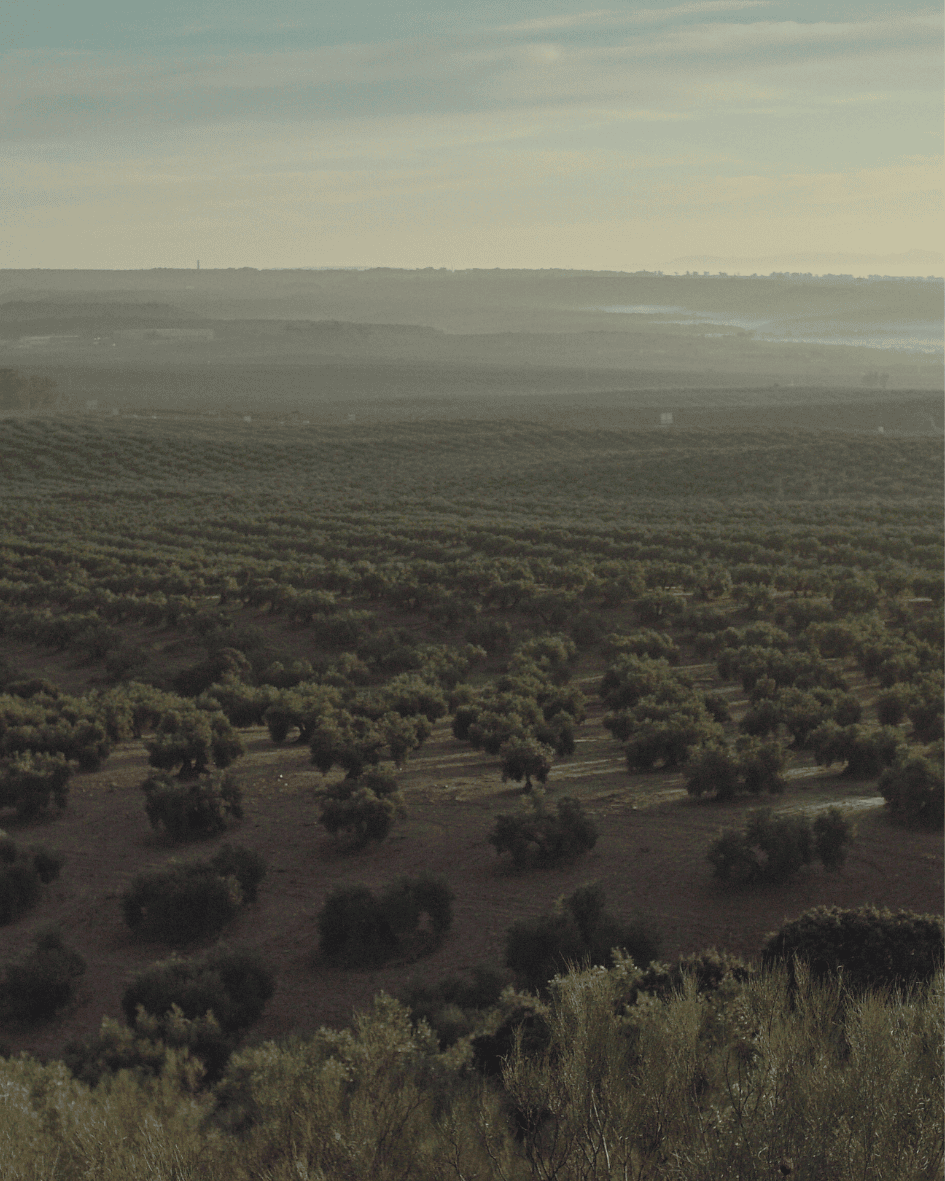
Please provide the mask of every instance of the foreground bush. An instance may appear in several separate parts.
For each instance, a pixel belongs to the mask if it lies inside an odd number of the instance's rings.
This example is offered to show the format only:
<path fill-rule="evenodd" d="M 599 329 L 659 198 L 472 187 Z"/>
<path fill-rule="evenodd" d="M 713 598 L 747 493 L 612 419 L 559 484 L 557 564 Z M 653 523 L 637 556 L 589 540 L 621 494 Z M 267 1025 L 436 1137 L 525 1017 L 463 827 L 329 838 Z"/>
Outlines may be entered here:
<path fill-rule="evenodd" d="M 622 922 L 606 911 L 604 888 L 596 884 L 580 888 L 567 898 L 561 899 L 553 912 L 533 919 L 516 920 L 507 931 L 505 945 L 505 963 L 522 987 L 539 991 L 555 974 L 567 971 L 571 966 L 593 964 L 612 965 L 614 948 L 623 949 L 637 964 L 648 965 L 658 954 L 659 940 L 652 928 L 645 921 Z"/>
<path fill-rule="evenodd" d="M 230 774 L 216 774 L 188 782 L 182 782 L 165 773 L 158 773 L 149 777 L 141 786 L 146 798 L 145 810 L 152 828 L 163 828 L 169 837 L 177 841 L 211 836 L 223 830 L 231 819 L 238 820 L 243 818 L 241 791 Z"/>
<path fill-rule="evenodd" d="M 339 887 L 329 895 L 318 916 L 319 949 L 322 955 L 347 967 L 358 968 L 378 965 L 397 955 L 420 954 L 433 950 L 445 937 L 452 925 L 452 891 L 444 879 L 422 874 L 414 878 L 401 878 L 379 896 L 364 886 Z"/>
<path fill-rule="evenodd" d="M 4 1172 L 13 1179 L 153 1178 L 297 1181 L 298 1177 L 400 1179 L 449 1177 L 605 1181 L 626 1176 L 645 1181 L 729 1181 L 734 1178 L 829 1178 L 833 1181 L 938 1181 L 942 1163 L 942 978 L 920 992 L 895 998 L 868 992 L 841 1005 L 831 983 L 793 991 L 787 974 L 777 969 L 740 981 L 731 974 L 703 995 L 685 981 L 662 1000 L 632 1001 L 643 972 L 622 960 L 612 970 L 567 975 L 554 985 L 545 1004 L 521 997 L 536 1032 L 507 1037 L 492 1078 L 465 1071 L 456 1049 L 441 1054 L 435 1036 L 395 1001 L 382 994 L 345 1030 L 321 1029 L 311 1037 L 238 1049 L 210 1092 L 192 1093 L 178 1051 L 166 1055 L 170 1067 L 157 1082 L 126 1075 L 93 1090 L 77 1081 L 62 1062 L 43 1064 L 26 1057 L 0 1058 L 0 1125 Z"/>
<path fill-rule="evenodd" d="M 847 846 L 853 835 L 852 827 L 839 808 L 833 807 L 818 815 L 813 823 L 805 816 L 776 816 L 768 808 L 754 813 L 744 830 L 726 830 L 710 845 L 707 854 L 717 880 L 726 884 L 743 887 L 766 883 L 775 884 L 784 882 L 813 861 L 815 852 L 827 870 L 838 869 L 845 861 Z"/>
<path fill-rule="evenodd" d="M 564 797 L 558 801 L 556 813 L 552 813 L 541 799 L 536 798 L 530 807 L 516 814 L 497 816 L 494 829 L 488 838 L 498 854 L 510 853 L 513 865 L 517 868 L 556 865 L 573 859 L 596 844 L 598 831 L 592 820 L 586 816 L 579 801 L 571 797 Z"/>
<path fill-rule="evenodd" d="M 73 1077 L 92 1087 L 122 1071 L 131 1073 L 137 1081 L 149 1080 L 162 1076 L 182 1093 L 191 1093 L 220 1077 L 233 1049 L 234 1039 L 224 1034 L 212 1012 L 202 1017 L 188 1018 L 175 1003 L 165 1015 L 157 1017 L 139 1008 L 132 1024 L 126 1025 L 112 1018 L 104 1017 L 98 1033 L 80 1040 L 72 1040 L 63 1047 L 62 1058 Z"/>
<path fill-rule="evenodd" d="M 763 963 L 769 966 L 778 963 L 786 965 L 790 971 L 794 958 L 804 963 L 815 979 L 823 980 L 841 973 L 845 986 L 857 990 L 892 987 L 904 988 L 929 982 L 942 967 L 945 954 L 945 929 L 941 915 L 921 915 L 907 911 L 895 912 L 868 905 L 852 910 L 836 906 L 815 908 L 786 923 L 766 940 L 763 949 Z"/>
<path fill-rule="evenodd" d="M 72 999 L 75 980 L 86 971 L 85 961 L 78 953 L 65 947 L 60 932 L 56 929 L 48 929 L 35 936 L 33 950 L 18 961 L 8 963 L 0 969 L 0 1021 L 35 1022 L 50 1018 Z"/>
<path fill-rule="evenodd" d="M 406 808 L 395 777 L 391 771 L 380 767 L 370 767 L 354 778 L 347 778 L 327 789 L 318 822 L 332 835 L 342 838 L 352 852 L 360 850 L 373 841 L 380 842 L 388 836 L 396 819 L 406 816 Z"/>
<path fill-rule="evenodd" d="M 0 925 L 11 923 L 38 901 L 42 885 L 50 883 L 58 877 L 63 861 L 62 857 L 44 848 L 24 849 L 5 833 L 0 830 Z"/>
<path fill-rule="evenodd" d="M 121 906 L 126 923 L 137 933 L 171 943 L 184 943 L 219 933 L 245 903 L 255 900 L 259 883 L 265 871 L 265 863 L 259 855 L 238 847 L 224 846 L 213 859 L 205 863 L 173 864 L 163 870 L 138 876 L 121 898 Z"/>

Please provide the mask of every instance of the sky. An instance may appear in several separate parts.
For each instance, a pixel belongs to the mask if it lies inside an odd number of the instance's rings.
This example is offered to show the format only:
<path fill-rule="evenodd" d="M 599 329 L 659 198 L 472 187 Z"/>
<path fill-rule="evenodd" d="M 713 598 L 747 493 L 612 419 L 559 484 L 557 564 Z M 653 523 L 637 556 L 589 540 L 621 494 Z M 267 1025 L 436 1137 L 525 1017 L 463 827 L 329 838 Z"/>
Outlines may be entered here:
<path fill-rule="evenodd" d="M 943 19 L 940 5 L 853 0 L 708 0 L 647 6 L 633 2 L 554 0 L 332 0 L 148 0 L 5 0 L 0 13 L 0 268 L 231 267 L 493 267 L 613 270 L 762 269 L 788 259 L 788 270 L 942 274 L 942 247 Z"/>

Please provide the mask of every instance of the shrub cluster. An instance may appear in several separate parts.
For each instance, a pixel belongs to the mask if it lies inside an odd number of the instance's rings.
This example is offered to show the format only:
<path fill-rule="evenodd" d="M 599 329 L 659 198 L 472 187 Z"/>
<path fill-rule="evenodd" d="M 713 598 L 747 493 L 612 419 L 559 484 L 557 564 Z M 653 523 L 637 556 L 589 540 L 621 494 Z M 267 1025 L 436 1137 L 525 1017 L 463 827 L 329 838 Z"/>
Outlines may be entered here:
<path fill-rule="evenodd" d="M 105 1018 L 98 1035 L 68 1044 L 63 1059 L 75 1076 L 91 1086 L 120 1070 L 131 1070 L 140 1076 L 156 1076 L 169 1068 L 172 1051 L 183 1057 L 188 1067 L 184 1075 L 192 1085 L 216 1080 L 222 1074 L 239 1034 L 258 1019 L 274 991 L 274 977 L 256 950 L 244 948 L 232 949 L 221 945 L 190 961 L 176 957 L 151 965 L 132 980 L 123 993 L 122 1008 L 128 1025 Z"/>
<path fill-rule="evenodd" d="M 418 955 L 434 949 L 451 929 L 453 893 L 444 879 L 425 873 L 413 878 L 400 878 L 378 897 L 365 886 L 339 887 L 328 896 L 318 916 L 319 949 L 322 955 L 346 967 L 358 968 L 378 965 L 397 955 Z"/>
<path fill-rule="evenodd" d="M 575 749 L 575 730 L 586 718 L 586 699 L 579 689 L 569 686 L 570 666 L 577 653 L 575 642 L 563 635 L 552 635 L 526 641 L 515 649 L 502 676 L 485 689 L 474 691 L 462 685 L 452 697 L 455 710 L 452 730 L 454 737 L 502 758 L 503 780 L 525 781 L 525 790 L 530 792 L 533 779 L 545 783 L 555 758 L 572 754 Z"/>
<path fill-rule="evenodd" d="M 890 811 L 898 818 L 923 827 L 940 828 L 945 820 L 945 777 L 943 771 L 941 749 L 930 756 L 922 755 L 901 755 L 893 765 L 884 770 L 879 779 L 878 789 Z"/>
<path fill-rule="evenodd" d="M 78 953 L 65 947 L 59 929 L 49 928 L 35 935 L 33 950 L 17 961 L 6 963 L 0 970 L 0 1021 L 35 1022 L 49 1018 L 72 999 L 75 981 L 86 971 L 85 961 Z"/>
<path fill-rule="evenodd" d="M 833 807 L 817 815 L 812 824 L 806 816 L 776 816 L 768 808 L 753 813 L 745 829 L 724 831 L 709 847 L 707 857 L 713 868 L 713 875 L 721 882 L 735 886 L 750 886 L 762 883 L 782 883 L 812 862 L 815 853 L 827 870 L 839 869 L 845 861 L 847 846 L 852 838 L 853 828 L 840 809 Z"/>
<path fill-rule="evenodd" d="M 710 709 L 705 696 L 695 690 L 689 678 L 671 667 L 667 659 L 624 654 L 607 670 L 600 684 L 600 693 L 609 711 L 602 722 L 616 739 L 624 743 L 628 771 L 632 773 L 650 771 L 659 766 L 668 769 L 682 766 L 703 746 L 720 745 L 724 732 L 716 719 L 720 714 L 720 703 L 714 700 Z"/>
<path fill-rule="evenodd" d="M 406 809 L 393 772 L 381 767 L 371 767 L 356 778 L 347 778 L 325 790 L 319 822 L 331 835 L 343 834 L 350 849 L 359 850 L 372 841 L 382 841 L 387 837 L 396 818 L 406 815 Z"/>
<path fill-rule="evenodd" d="M 778 742 L 743 736 L 736 741 L 734 748 L 726 746 L 708 746 L 698 750 L 685 766 L 687 792 L 697 798 L 711 792 L 719 799 L 729 799 L 741 791 L 756 795 L 764 791 L 773 794 L 781 793 L 786 785 L 783 773 L 787 759 L 785 750 Z"/>
<path fill-rule="evenodd" d="M 508 852 L 516 868 L 551 866 L 572 860 L 596 844 L 598 834 L 595 824 L 585 813 L 579 801 L 571 797 L 563 797 L 557 803 L 555 812 L 550 811 L 542 799 L 536 797 L 530 807 L 517 813 L 497 816 L 494 829 L 488 839 L 499 855 Z"/>
<path fill-rule="evenodd" d="M 32 819 L 48 805 L 51 796 L 60 809 L 64 808 L 68 797 L 68 781 L 72 772 L 62 753 L 50 754 L 27 750 L 0 761 L 0 807 L 13 807 L 21 818 Z"/>
<path fill-rule="evenodd" d="M 0 925 L 11 923 L 38 901 L 42 884 L 48 884 L 57 878 L 63 863 L 63 857 L 42 847 L 22 848 L 10 837 L 0 830 Z"/>
<path fill-rule="evenodd" d="M 146 798 L 145 809 L 152 828 L 164 830 L 170 838 L 176 841 L 213 836 L 223 830 L 229 821 L 242 819 L 242 793 L 231 774 L 215 774 L 185 782 L 160 772 L 149 776 L 141 786 Z"/>
<path fill-rule="evenodd" d="M 841 726 L 834 722 L 825 722 L 811 734 L 810 743 L 819 766 L 844 763 L 843 774 L 852 779 L 864 779 L 878 776 L 886 768 L 898 762 L 902 757 L 905 745 L 899 732 L 891 727 L 880 727 L 870 728 L 858 725 Z"/>
<path fill-rule="evenodd" d="M 138 876 L 122 896 L 121 907 L 126 922 L 132 930 L 145 936 L 173 943 L 185 943 L 217 933 L 235 916 L 241 906 L 256 899 L 258 886 L 265 874 L 265 862 L 261 855 L 244 848 L 226 845 L 209 861 L 184 864 L 171 863 L 166 869 Z"/>
<path fill-rule="evenodd" d="M 598 883 L 580 888 L 570 896 L 560 900 L 552 913 L 532 919 L 516 920 L 507 931 L 505 945 L 505 963 L 523 988 L 541 990 L 554 975 L 568 971 L 572 966 L 590 964 L 613 965 L 613 949 L 622 949 L 640 966 L 648 965 L 658 954 L 659 940 L 649 923 L 641 919 L 623 923 L 605 910 L 605 892 Z"/>
<path fill-rule="evenodd" d="M 786 923 L 766 940 L 763 947 L 763 963 L 767 966 L 782 962 L 791 972 L 794 959 L 804 962 L 815 979 L 822 980 L 842 974 L 843 983 L 850 989 L 885 988 L 906 988 L 927 982 L 942 968 L 945 955 L 945 926 L 940 915 L 921 915 L 907 911 L 894 912 L 871 905 L 846 910 L 837 906 L 817 907 Z"/>
<path fill-rule="evenodd" d="M 433 984 L 414 983 L 406 989 L 401 998 L 410 1011 L 413 1022 L 425 1021 L 437 1036 L 441 1050 L 454 1044 L 458 1039 L 471 1033 L 480 1022 L 484 1013 L 497 1004 L 506 984 L 506 976 L 494 969 L 477 965 L 471 969 L 467 977 L 457 976 L 446 977 Z"/>

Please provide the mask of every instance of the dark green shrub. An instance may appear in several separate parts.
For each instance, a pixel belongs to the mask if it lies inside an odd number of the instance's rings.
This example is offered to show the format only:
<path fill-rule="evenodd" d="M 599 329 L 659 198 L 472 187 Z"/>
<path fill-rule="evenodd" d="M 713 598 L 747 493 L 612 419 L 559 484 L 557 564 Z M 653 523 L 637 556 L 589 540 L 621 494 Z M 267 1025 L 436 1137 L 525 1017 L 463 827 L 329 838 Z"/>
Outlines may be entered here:
<path fill-rule="evenodd" d="M 519 782 L 525 780 L 524 792 L 532 791 L 532 778 L 542 784 L 546 782 L 553 763 L 554 751 L 551 746 L 534 738 L 522 737 L 513 737 L 501 747 L 499 754 L 502 760 L 502 775 L 503 783 L 510 779 Z"/>
<path fill-rule="evenodd" d="M 451 976 L 432 984 L 414 982 L 404 992 L 401 998 L 410 1011 L 413 1022 L 425 1021 L 437 1035 L 441 1049 L 445 1049 L 470 1032 L 478 1025 L 484 1012 L 498 1003 L 507 981 L 503 974 L 494 969 L 477 965 L 471 969 L 467 977 Z"/>
<path fill-rule="evenodd" d="M 895 687 L 881 693 L 877 698 L 876 705 L 878 722 L 882 726 L 897 726 L 905 720 L 911 696 L 904 687 Z"/>
<path fill-rule="evenodd" d="M 195 1019 L 212 1012 L 224 1033 L 235 1033 L 253 1024 L 261 1015 L 266 1003 L 274 994 L 274 977 L 257 950 L 248 948 L 230 948 L 221 945 L 194 959 L 173 958 L 154 964 L 137 975 L 127 987 L 122 997 L 122 1009 L 129 1024 L 133 1023 L 139 1007 L 152 1016 L 165 1019 L 176 1004 L 186 1018 Z"/>
<path fill-rule="evenodd" d="M 0 925 L 5 925 L 14 921 L 38 902 L 42 884 L 48 884 L 57 878 L 63 863 L 61 856 L 44 848 L 22 848 L 10 837 L 0 831 Z"/>
<path fill-rule="evenodd" d="M 257 901 L 259 886 L 267 873 L 266 859 L 260 854 L 244 847 L 225 844 L 209 860 L 208 865 L 223 878 L 235 877 L 245 904 Z"/>
<path fill-rule="evenodd" d="M 194 707 L 190 702 L 181 708 L 166 710 L 157 726 L 154 739 L 146 744 L 151 766 L 167 772 L 177 770 L 178 779 L 185 780 L 205 775 L 211 764 L 223 770 L 244 753 L 241 739 L 223 713 Z"/>
<path fill-rule="evenodd" d="M 728 982 L 742 983 L 750 978 L 756 970 L 752 965 L 739 957 L 725 951 L 720 952 L 714 948 L 703 952 L 681 957 L 673 964 L 652 963 L 636 978 L 629 993 L 624 999 L 625 1003 L 634 1004 L 639 993 L 647 993 L 667 1001 L 675 994 L 681 991 L 687 978 L 693 979 L 698 994 L 712 993 L 720 989 Z"/>
<path fill-rule="evenodd" d="M 231 819 L 242 820 L 243 812 L 241 805 L 242 793 L 231 774 L 215 774 L 184 783 L 164 772 L 149 776 L 141 786 L 146 798 L 145 810 L 152 828 L 163 828 L 172 839 L 178 841 L 212 836 L 223 830 Z"/>
<path fill-rule="evenodd" d="M 696 753 L 695 757 L 686 764 L 686 789 L 688 794 L 699 797 L 712 792 L 718 799 L 726 799 L 736 794 L 740 787 L 738 758 L 726 747 L 706 747 Z"/>
<path fill-rule="evenodd" d="M 376 966 L 397 955 L 420 955 L 433 950 L 451 929 L 453 892 L 444 879 L 424 873 L 414 878 L 404 877 L 394 883 L 379 897 L 364 886 L 338 888 L 329 895 L 318 917 L 319 949 L 326 958 L 333 959 L 348 967 Z"/>
<path fill-rule="evenodd" d="M 412 935 L 417 932 L 422 920 L 426 918 L 432 943 L 439 943 L 451 929 L 453 917 L 452 910 L 453 892 L 444 878 L 423 873 L 414 878 L 403 877 L 385 891 L 381 900 L 381 905 L 393 931 L 400 938 Z"/>
<path fill-rule="evenodd" d="M 727 799 L 742 791 L 758 795 L 762 790 L 774 794 L 784 791 L 785 783 L 782 773 L 786 762 L 786 753 L 778 741 L 760 739 L 746 735 L 738 739 L 734 748 L 709 746 L 697 751 L 686 765 L 686 786 L 688 794 L 700 797 L 711 792 L 719 799 Z"/>
<path fill-rule="evenodd" d="M 869 905 L 847 910 L 837 906 L 815 908 L 788 922 L 766 939 L 762 951 L 764 966 L 782 962 L 792 972 L 794 959 L 804 962 L 815 979 L 821 980 L 841 974 L 845 985 L 854 990 L 889 987 L 904 988 L 927 982 L 942 967 L 945 938 L 942 916 L 922 915 L 907 911 L 892 912 Z"/>
<path fill-rule="evenodd" d="M 731 721 L 731 714 L 727 698 L 722 693 L 705 693 L 703 697 L 706 710 L 714 722 L 721 725 Z"/>
<path fill-rule="evenodd" d="M 318 916 L 319 949 L 322 955 L 349 967 L 366 967 L 381 964 L 397 952 L 398 941 L 381 903 L 366 886 L 338 887 L 327 898 Z"/>
<path fill-rule="evenodd" d="M 132 930 L 142 935 L 172 943 L 184 943 L 218 933 L 235 916 L 245 899 L 235 875 L 222 876 L 211 864 L 194 863 L 187 865 L 172 865 L 164 870 L 138 876 L 122 896 L 121 907 L 126 922 Z"/>
<path fill-rule="evenodd" d="M 329 797 L 324 803 L 318 822 L 332 835 L 345 834 L 351 849 L 360 850 L 372 841 L 382 841 L 388 836 L 398 811 L 398 795 L 379 797 L 372 791 L 364 787 L 358 787 L 349 794 Z"/>
<path fill-rule="evenodd" d="M 945 778 L 943 774 L 941 757 L 933 759 L 922 755 L 900 758 L 894 765 L 886 769 L 880 777 L 878 789 L 891 813 L 908 822 L 931 828 L 942 826 L 945 819 Z"/>
<path fill-rule="evenodd" d="M 816 851 L 827 869 L 836 868 L 844 862 L 846 845 L 852 837 L 852 830 L 837 809 L 830 809 L 818 828 L 812 828 L 811 823 L 805 816 L 776 816 L 767 808 L 752 814 L 744 831 L 730 830 L 724 832 L 709 846 L 707 857 L 713 867 L 713 874 L 720 882 L 734 886 L 749 886 L 764 883 L 776 884 L 786 881 L 804 866 L 810 864 Z"/>
<path fill-rule="evenodd" d="M 536 799 L 531 808 L 517 814 L 497 816 L 494 829 L 488 838 L 498 854 L 509 852 L 515 867 L 556 865 L 573 859 L 596 844 L 598 831 L 592 820 L 586 816 L 579 801 L 571 797 L 564 797 L 557 802 L 556 814 L 549 811 L 542 800 Z"/>
<path fill-rule="evenodd" d="M 86 971 L 86 963 L 80 955 L 64 946 L 61 934 L 57 929 L 51 928 L 36 935 L 33 950 L 20 960 L 4 965 L 0 978 L 0 1020 L 23 1022 L 35 1022 L 49 1018 L 72 999 L 75 980 Z"/>
<path fill-rule="evenodd" d="M 813 826 L 814 846 L 818 857 L 826 870 L 840 869 L 846 860 L 847 847 L 854 835 L 854 827 L 838 807 L 832 807 L 814 817 Z"/>
<path fill-rule="evenodd" d="M 0 760 L 0 807 L 13 807 L 22 818 L 34 818 L 49 802 L 51 795 L 60 809 L 64 808 L 68 797 L 68 781 L 72 772 L 63 753 L 50 754 L 32 751 L 24 751 L 7 759 Z"/>
<path fill-rule="evenodd" d="M 762 737 L 776 733 L 781 719 L 781 713 L 777 704 L 769 698 L 763 698 L 747 710 L 741 721 L 740 726 L 743 732 L 751 736 Z"/>
<path fill-rule="evenodd" d="M 870 729 L 857 725 L 841 727 L 834 721 L 828 721 L 816 729 L 809 740 L 817 762 L 821 766 L 841 762 L 845 763 L 843 774 L 854 779 L 872 778 L 897 761 L 901 754 L 904 746 L 901 735 L 894 729 L 886 727 Z"/>
<path fill-rule="evenodd" d="M 536 991 L 542 988 L 557 973 L 566 971 L 569 964 L 581 964 L 586 951 L 578 926 L 571 914 L 566 912 L 544 915 L 531 919 L 516 920 L 507 930 L 504 961 L 522 987 Z"/>
<path fill-rule="evenodd" d="M 770 794 L 781 794 L 787 785 L 783 775 L 787 760 L 787 755 L 783 746 L 775 740 L 743 736 L 736 741 L 736 750 L 739 772 L 745 791 L 756 795 L 764 791 Z"/>
<path fill-rule="evenodd" d="M 945 733 L 945 713 L 943 713 L 943 698 L 940 683 L 937 686 L 933 685 L 930 692 L 924 687 L 917 692 L 907 711 L 908 717 L 912 725 L 912 736 L 919 742 L 926 744 L 942 740 Z"/>
<path fill-rule="evenodd" d="M 614 948 L 622 949 L 640 966 L 648 965 L 658 954 L 659 940 L 650 924 L 640 918 L 628 923 L 620 921 L 606 911 L 604 890 L 597 884 L 581 887 L 569 897 L 560 900 L 555 912 L 532 919 L 517 920 L 506 932 L 505 963 L 522 987 L 536 991 L 542 989 L 554 975 L 566 971 L 569 965 L 601 964 L 607 967 L 614 966 Z"/>

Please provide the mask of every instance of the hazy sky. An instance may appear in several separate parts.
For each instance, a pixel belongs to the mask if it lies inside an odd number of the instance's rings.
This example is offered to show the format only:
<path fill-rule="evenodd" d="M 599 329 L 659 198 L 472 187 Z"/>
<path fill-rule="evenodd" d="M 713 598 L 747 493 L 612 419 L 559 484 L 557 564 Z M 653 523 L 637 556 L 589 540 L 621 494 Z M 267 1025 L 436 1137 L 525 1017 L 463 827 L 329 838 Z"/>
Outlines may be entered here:
<path fill-rule="evenodd" d="M 312 266 L 665 268 L 682 255 L 751 257 L 846 252 L 893 253 L 941 248 L 942 16 L 940 5 L 872 0 L 738 0 L 598 7 L 569 0 L 344 0 L 272 0 L 267 4 L 242 0 L 5 0 L 0 18 L 0 267 L 141 267 Z"/>

